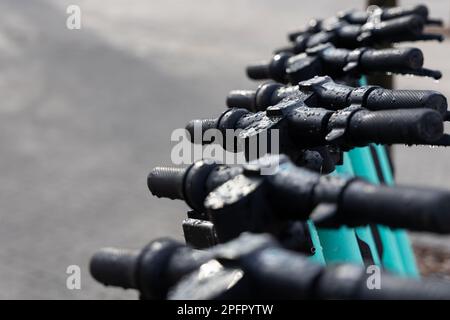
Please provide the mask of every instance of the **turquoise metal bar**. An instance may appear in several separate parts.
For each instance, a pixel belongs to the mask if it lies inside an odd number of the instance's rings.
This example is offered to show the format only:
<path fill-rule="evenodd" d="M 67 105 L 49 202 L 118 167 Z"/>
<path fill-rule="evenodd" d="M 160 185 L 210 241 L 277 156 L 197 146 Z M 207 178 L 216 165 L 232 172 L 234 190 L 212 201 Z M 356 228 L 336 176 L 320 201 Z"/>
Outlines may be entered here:
<path fill-rule="evenodd" d="M 357 237 L 354 229 L 343 226 L 337 229 L 330 229 L 318 228 L 317 230 L 326 263 L 341 262 L 345 262 L 359 264 L 363 264 L 364 262 L 358 243 Z M 332 174 L 351 174 L 351 166 L 349 158 L 345 157 L 343 165 L 336 168 L 336 171 Z"/>
<path fill-rule="evenodd" d="M 338 229 L 326 229 L 318 228 L 317 230 L 322 246 L 323 253 L 326 263 L 344 262 L 363 265 L 363 259 L 358 244 L 354 230 L 347 227 L 341 227 Z"/>
<path fill-rule="evenodd" d="M 366 226 L 367 227 L 359 227 L 355 228 L 356 237 L 367 245 L 373 264 L 381 266 L 381 260 L 379 256 L 373 236 L 370 227 Z M 343 165 L 337 167 L 336 172 L 337 173 L 343 176 L 349 176 L 353 177 L 355 175 L 350 157 L 348 153 L 344 153 L 343 158 Z"/>
<path fill-rule="evenodd" d="M 377 226 L 377 228 L 383 248 L 381 258 L 382 265 L 389 271 L 401 275 L 407 274 L 403 265 L 403 261 L 397 241 L 396 237 L 388 227 L 382 226 Z M 369 147 L 358 148 L 352 149 L 349 153 L 355 175 L 364 178 L 373 183 L 378 183 L 380 182 L 378 177 L 373 159 L 370 152 Z"/>
<path fill-rule="evenodd" d="M 325 265 L 325 259 L 323 254 L 323 250 L 321 244 L 317 230 L 312 221 L 308 220 L 307 223 L 313 245 L 315 250 L 313 255 L 310 258 L 310 260 L 314 261 L 323 265 Z"/>
<path fill-rule="evenodd" d="M 406 231 L 402 230 L 395 230 L 394 235 L 397 241 L 400 250 L 404 268 L 406 275 L 412 277 L 419 278 L 420 274 L 418 270 L 414 252 L 413 252 L 409 237 Z M 392 171 L 385 147 L 380 145 L 373 145 L 378 158 L 383 175 L 385 183 L 388 185 L 394 185 L 395 181 L 393 176 Z"/>

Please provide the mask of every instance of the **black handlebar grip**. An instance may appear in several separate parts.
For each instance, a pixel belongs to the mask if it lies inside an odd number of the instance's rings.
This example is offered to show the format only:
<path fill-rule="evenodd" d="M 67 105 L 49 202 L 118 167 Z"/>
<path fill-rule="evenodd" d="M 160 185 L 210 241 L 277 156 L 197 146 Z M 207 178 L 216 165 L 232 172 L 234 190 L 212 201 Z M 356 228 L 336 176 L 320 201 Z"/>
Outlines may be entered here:
<path fill-rule="evenodd" d="M 318 280 L 316 286 L 316 290 L 318 298 L 322 299 L 383 300 L 435 300 L 450 299 L 450 287 L 448 283 L 429 280 L 420 281 L 415 279 L 410 279 L 393 276 L 387 273 L 381 272 L 380 277 L 379 288 L 368 288 L 368 275 L 366 269 L 355 265 L 345 264 L 341 265 L 336 265 L 326 268 L 322 275 Z"/>
<path fill-rule="evenodd" d="M 246 69 L 248 77 L 255 80 L 270 79 L 283 83 L 287 81 L 286 76 L 286 68 L 288 61 L 294 54 L 287 52 L 280 52 L 272 57 L 270 61 L 256 63 L 248 66 Z"/>
<path fill-rule="evenodd" d="M 373 300 L 394 300 L 398 299 L 407 300 L 450 300 L 450 290 L 448 282 L 443 282 L 436 279 L 429 279 L 422 281 L 414 279 L 408 279 L 390 276 L 391 275 L 384 274 L 381 281 L 382 281 L 381 290 L 363 290 L 361 296 L 362 300 L 372 299 Z"/>
<path fill-rule="evenodd" d="M 288 39 L 290 42 L 294 42 L 299 36 L 305 33 L 304 31 L 295 31 L 288 33 Z"/>
<path fill-rule="evenodd" d="M 363 290 L 360 296 L 362 300 L 366 300 L 370 299 L 375 300 L 394 300 L 398 299 L 407 300 L 450 300 L 450 287 L 447 281 L 442 282 L 436 279 L 419 280 L 415 279 L 408 279 L 399 277 L 395 277 L 384 273 L 381 280 L 381 290 L 368 290 L 367 287 Z"/>
<path fill-rule="evenodd" d="M 396 38 L 397 37 L 405 37 L 407 38 L 421 35 L 424 28 L 425 22 L 423 18 L 417 15 L 411 15 L 384 21 L 380 23 L 380 26 L 376 28 L 371 30 L 373 36 L 380 39 L 380 40 Z"/>
<path fill-rule="evenodd" d="M 409 15 L 414 14 L 420 16 L 424 19 L 428 19 L 428 8 L 422 4 L 417 5 L 409 7 L 402 7 L 386 8 L 383 12 L 381 16 L 381 18 L 387 20 Z"/>
<path fill-rule="evenodd" d="M 269 106 L 276 104 L 286 97 L 297 92 L 296 88 L 291 87 L 285 88 L 282 84 L 274 82 L 265 82 L 258 87 L 257 90 L 234 90 L 229 93 L 227 97 L 227 106 L 231 108 L 243 108 L 252 112 L 263 111 Z M 280 87 L 284 90 L 279 91 Z"/>
<path fill-rule="evenodd" d="M 424 19 L 427 19 L 429 12 L 428 8 L 424 5 L 415 5 L 417 6 L 405 7 L 400 7 L 388 8 L 384 9 L 382 15 L 382 19 L 388 20 L 389 19 L 397 18 L 403 16 L 412 15 L 416 15 L 420 16 Z"/>
<path fill-rule="evenodd" d="M 231 108 L 233 107 L 240 108 L 244 108 L 248 110 L 254 111 L 255 109 L 256 91 L 254 90 L 232 90 L 228 95 L 226 101 L 226 105 Z"/>
<path fill-rule="evenodd" d="M 407 7 L 402 7 L 384 8 L 381 17 L 382 20 L 388 20 L 405 16 L 412 15 L 416 15 L 420 16 L 424 19 L 427 19 L 429 12 L 427 7 L 423 5 L 419 5 L 415 6 Z M 350 23 L 355 24 L 362 24 L 366 23 L 369 17 L 369 13 L 365 11 L 352 11 L 343 15 L 344 20 Z"/>
<path fill-rule="evenodd" d="M 369 288 L 369 275 L 364 267 L 351 264 L 336 264 L 325 267 L 309 261 L 305 256 L 294 254 L 285 249 L 275 248 L 270 248 L 262 251 L 251 258 L 243 260 L 243 271 L 250 279 L 255 292 L 263 299 L 271 298 L 282 299 L 348 299 L 352 300 L 385 299 L 450 299 L 450 284 L 428 280 L 422 281 L 397 277 L 381 272 L 379 288 Z"/>
<path fill-rule="evenodd" d="M 270 62 L 264 61 L 265 62 L 260 62 L 247 66 L 246 71 L 249 78 L 256 80 L 266 79 L 271 78 L 270 66 Z"/>
<path fill-rule="evenodd" d="M 399 109 L 397 110 L 369 111 L 364 110 L 356 112 L 351 118 L 346 132 L 349 139 L 354 142 L 365 144 L 369 142 L 384 144 L 406 144 L 410 145 L 417 144 L 428 144 L 438 140 L 442 136 L 444 131 L 443 118 L 437 111 L 429 109 Z"/>
<path fill-rule="evenodd" d="M 90 262 L 90 272 L 94 279 L 107 286 L 116 286 L 124 288 L 137 288 L 136 277 L 135 279 L 139 251 L 124 250 L 112 248 L 105 248 L 96 253 L 92 258 Z"/>
<path fill-rule="evenodd" d="M 274 50 L 273 53 L 275 54 L 286 53 L 293 54 L 302 52 L 304 50 L 296 50 L 297 45 L 295 42 L 293 45 L 289 45 L 282 47 L 280 47 Z"/>
<path fill-rule="evenodd" d="M 416 231 L 422 231 L 440 233 L 450 233 L 450 191 L 410 187 L 392 187 L 372 185 L 362 181 L 354 181 L 348 185 L 343 194 L 339 205 L 340 213 L 345 221 L 355 222 L 363 224 L 368 223 L 372 223 L 383 224 L 395 228 L 404 228 Z"/>
<path fill-rule="evenodd" d="M 435 110 L 444 116 L 447 111 L 447 101 L 444 95 L 438 92 L 430 90 L 392 90 L 380 88 L 370 92 L 366 100 L 364 107 L 370 110 L 403 109 L 426 108 Z"/>
<path fill-rule="evenodd" d="M 202 144 L 204 142 L 200 141 L 196 141 L 196 130 L 200 129 L 200 135 L 201 133 L 200 139 L 202 136 L 207 130 L 212 129 L 216 129 L 217 127 L 217 119 L 200 119 L 196 120 L 190 120 L 186 126 L 186 129 L 189 134 L 189 138 L 191 142 L 196 143 Z"/>
<path fill-rule="evenodd" d="M 149 174 L 147 179 L 147 183 L 148 187 L 152 194 L 158 197 L 162 197 L 172 199 L 177 199 L 184 200 L 183 185 L 186 169 L 169 167 L 155 167 Z"/>
<path fill-rule="evenodd" d="M 416 48 L 394 48 L 390 49 L 372 50 L 367 50 L 361 55 L 359 67 L 364 70 L 378 72 L 393 72 L 397 70 L 413 69 L 414 70 L 420 69 L 423 65 L 424 59 L 422 51 Z"/>

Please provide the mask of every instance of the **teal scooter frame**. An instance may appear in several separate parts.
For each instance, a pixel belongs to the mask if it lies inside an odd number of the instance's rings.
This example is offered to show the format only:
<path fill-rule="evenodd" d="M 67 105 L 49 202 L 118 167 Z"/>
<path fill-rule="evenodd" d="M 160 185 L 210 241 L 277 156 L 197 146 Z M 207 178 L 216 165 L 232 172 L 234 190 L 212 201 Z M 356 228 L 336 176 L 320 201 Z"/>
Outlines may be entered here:
<path fill-rule="evenodd" d="M 370 230 L 368 227 L 350 228 L 343 226 L 338 229 L 318 229 L 318 233 L 320 239 L 324 257 L 326 262 L 345 262 L 361 264 L 367 263 L 380 265 L 380 260 L 376 250 L 375 243 Z M 348 154 L 344 154 L 344 160 L 342 165 L 337 167 L 335 172 L 333 174 L 348 176 L 354 176 L 352 165 Z"/>
<path fill-rule="evenodd" d="M 315 252 L 312 259 L 323 264 L 339 262 L 345 262 L 359 264 L 373 264 L 378 265 L 393 273 L 410 277 L 419 277 L 415 259 L 408 236 L 404 230 L 392 230 L 385 226 L 374 226 L 350 228 L 344 226 L 337 229 L 328 229 L 316 228 L 312 223 L 308 222 L 313 243 L 315 247 Z M 335 174 L 361 177 L 373 183 L 380 183 L 380 180 L 389 185 L 393 185 L 393 177 L 384 146 L 373 145 L 368 147 L 354 149 L 348 153 L 344 154 L 344 164 L 336 168 Z M 380 165 L 382 179 L 378 175 L 375 161 Z M 371 151 L 371 147 L 375 154 Z"/>
<path fill-rule="evenodd" d="M 372 233 L 369 227 L 360 227 L 355 229 L 344 226 L 337 229 L 326 229 L 320 228 L 316 229 L 312 222 L 309 222 L 310 232 L 313 244 L 315 247 L 315 252 L 312 259 L 323 264 L 338 262 L 345 262 L 363 265 L 364 263 L 381 265 L 381 262 Z M 343 164 L 337 167 L 333 174 L 348 176 L 354 176 L 351 159 L 348 153 L 345 153 Z"/>
<path fill-rule="evenodd" d="M 393 232 L 395 237 L 400 254 L 401 259 L 403 264 L 404 272 L 407 276 L 412 277 L 419 277 L 419 272 L 417 266 L 416 260 L 414 254 L 407 232 L 403 230 L 394 230 Z M 390 163 L 385 147 L 380 145 L 371 145 L 371 150 L 372 148 L 374 154 L 373 159 L 378 161 L 378 165 L 380 172 L 379 178 L 380 182 L 384 183 L 388 185 L 394 185 L 394 180 Z"/>
<path fill-rule="evenodd" d="M 355 228 L 341 227 L 337 229 L 316 229 L 313 224 L 309 222 L 311 237 L 316 250 L 312 258 L 321 263 L 347 262 L 358 264 L 373 264 L 381 266 L 390 272 L 405 276 L 418 278 L 419 274 L 414 255 L 407 233 L 402 230 L 392 230 L 385 226 L 372 226 Z M 394 184 L 392 169 L 384 146 L 372 145 L 370 147 L 356 148 L 345 154 L 343 164 L 337 167 L 333 174 L 362 177 L 373 183 L 378 183 L 382 182 L 390 185 Z M 365 86 L 366 82 L 363 78 L 360 83 Z"/>

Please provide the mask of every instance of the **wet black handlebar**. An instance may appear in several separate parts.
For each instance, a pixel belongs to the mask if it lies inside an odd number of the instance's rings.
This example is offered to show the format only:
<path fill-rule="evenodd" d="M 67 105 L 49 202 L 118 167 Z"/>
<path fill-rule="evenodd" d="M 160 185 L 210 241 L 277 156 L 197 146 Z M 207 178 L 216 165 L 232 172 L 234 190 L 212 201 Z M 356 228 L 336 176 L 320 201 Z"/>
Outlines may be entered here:
<path fill-rule="evenodd" d="M 270 61 L 256 63 L 247 67 L 247 75 L 252 79 L 258 80 L 265 79 L 272 79 L 281 83 L 290 83 L 294 84 L 311 78 L 315 76 L 322 76 L 327 75 L 334 79 L 350 75 L 358 78 L 362 75 L 374 73 L 386 73 L 407 74 L 432 77 L 436 79 L 440 79 L 442 75 L 439 71 L 422 68 L 424 61 L 422 51 L 416 48 L 408 48 L 376 49 L 360 48 L 352 51 L 347 49 L 338 49 L 329 44 L 325 44 L 316 47 L 304 53 L 296 55 L 289 53 L 281 53 L 272 57 Z"/>
<path fill-rule="evenodd" d="M 418 15 L 409 15 L 378 22 L 370 22 L 363 25 L 344 23 L 338 23 L 330 27 L 324 28 L 323 30 L 319 27 L 312 31 L 291 33 L 289 37 L 293 45 L 275 51 L 278 52 L 289 52 L 297 54 L 315 46 L 329 42 L 341 48 L 345 48 L 352 49 L 364 46 L 372 47 L 399 42 L 432 40 L 443 41 L 443 37 L 441 34 L 425 33 L 424 28 L 426 24 L 423 18 Z"/>
<path fill-rule="evenodd" d="M 396 228 L 406 228 L 411 230 L 444 233 L 450 233 L 450 192 L 444 190 L 404 187 L 390 187 L 370 184 L 361 180 L 324 176 L 296 166 L 284 156 L 273 156 L 264 157 L 239 167 L 232 167 L 200 161 L 185 169 L 183 180 L 165 176 L 166 181 L 161 181 L 160 171 L 167 171 L 167 168 L 156 167 L 148 176 L 148 186 L 153 195 L 160 197 L 172 197 L 172 189 L 181 189 L 185 191 L 179 198 L 185 200 L 190 207 L 199 212 L 207 212 L 208 220 L 213 223 L 219 242 L 225 242 L 245 231 L 256 232 L 270 232 L 276 234 L 284 227 L 284 222 L 292 220 L 305 220 L 312 218 L 318 226 L 333 227 L 342 225 L 357 226 L 372 224 L 383 224 Z M 166 186 L 171 183 L 175 185 L 168 190 Z M 324 204 L 329 210 L 323 211 Z"/>
<path fill-rule="evenodd" d="M 303 30 L 291 32 L 287 35 L 290 41 L 294 41 L 299 36 L 306 33 L 316 33 L 333 29 L 345 24 L 352 24 L 363 25 L 371 21 L 378 22 L 414 15 L 422 18 L 426 25 L 431 25 L 442 26 L 443 24 L 442 20 L 438 19 L 429 18 L 429 9 L 424 5 L 418 5 L 414 6 L 403 7 L 381 8 L 372 6 L 370 10 L 361 11 L 357 10 L 349 10 L 340 12 L 334 17 L 322 20 L 314 19 L 310 21 L 305 29 Z"/>
<path fill-rule="evenodd" d="M 103 249 L 94 255 L 90 263 L 90 270 L 93 277 L 103 284 L 139 290 L 141 299 L 205 299 L 209 300 L 226 299 L 405 299 L 450 299 L 450 284 L 429 280 L 414 280 L 396 277 L 380 272 L 379 287 L 371 288 L 369 278 L 364 267 L 344 264 L 325 267 L 310 261 L 306 257 L 281 248 L 275 240 L 267 235 L 258 235 L 244 234 L 230 242 L 202 252 L 193 250 L 173 240 L 167 239 L 155 240 L 140 251 L 130 251 L 118 249 Z"/>
<path fill-rule="evenodd" d="M 444 120 L 442 115 L 435 110 L 422 108 L 410 109 L 371 111 L 355 105 L 336 111 L 307 106 L 302 99 L 286 99 L 273 106 L 269 107 L 264 111 L 253 113 L 245 109 L 233 108 L 229 109 L 216 119 L 190 121 L 186 127 L 192 142 L 199 144 L 208 144 L 204 140 L 196 141 L 195 137 L 202 137 L 207 130 L 214 129 L 224 137 L 228 131 L 236 132 L 237 145 L 249 147 L 248 143 L 253 139 L 264 136 L 270 137 L 274 134 L 278 134 L 278 152 L 292 156 L 293 152 L 298 150 L 330 145 L 346 150 L 371 143 L 390 144 L 404 144 L 411 145 L 415 144 L 432 145 L 444 136 Z M 223 138 L 222 147 L 228 147 Z M 235 148 L 230 150 L 232 152 L 236 152 Z"/>
<path fill-rule="evenodd" d="M 444 117 L 446 117 L 447 111 L 447 100 L 444 95 L 436 91 L 430 90 L 392 90 L 374 86 L 358 87 L 352 87 L 347 85 L 335 83 L 330 77 L 315 77 L 309 80 L 301 82 L 298 86 L 284 86 L 278 83 L 269 82 L 261 84 L 256 90 L 235 90 L 230 92 L 227 97 L 226 103 L 228 107 L 244 108 L 250 111 L 263 111 L 268 107 L 279 103 L 284 99 L 301 99 L 310 107 L 315 107 L 322 106 L 334 110 L 338 110 L 356 104 L 373 111 L 397 109 L 407 109 L 426 108 L 436 110 Z"/>

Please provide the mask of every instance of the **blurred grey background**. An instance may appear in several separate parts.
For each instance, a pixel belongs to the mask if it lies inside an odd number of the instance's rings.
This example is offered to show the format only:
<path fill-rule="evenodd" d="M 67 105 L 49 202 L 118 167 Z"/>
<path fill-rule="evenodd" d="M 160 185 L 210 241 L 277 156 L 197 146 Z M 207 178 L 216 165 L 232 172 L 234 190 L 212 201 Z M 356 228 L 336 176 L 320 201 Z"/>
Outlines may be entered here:
<path fill-rule="evenodd" d="M 362 8 L 365 0 L 327 1 L 216 0 L 176 1 L 172 0 L 108 0 L 45 0 L 35 1 L 0 0 L 0 173 L 0 298 L 52 299 L 135 298 L 135 292 L 104 288 L 91 279 L 88 270 L 88 260 L 96 249 L 106 246 L 141 247 L 148 241 L 159 236 L 182 238 L 180 223 L 185 215 L 186 206 L 180 203 L 151 197 L 146 186 L 146 175 L 153 166 L 170 163 L 170 133 L 193 118 L 217 115 L 224 107 L 225 96 L 230 89 L 256 87 L 245 77 L 244 68 L 251 61 L 269 57 L 273 49 L 286 43 L 286 32 L 301 27 L 311 18 L 330 16 L 339 10 L 351 7 Z M 439 149 L 398 147 L 395 152 L 399 182 L 450 188 L 450 152 Z M 434 89 L 450 95 L 450 42 L 418 44 L 425 51 L 426 66 L 441 69 L 446 77 L 438 83 L 428 79 L 399 77 L 397 84 L 401 88 Z M 82 267 L 82 290 L 66 289 L 66 267 L 72 263 Z M 66 29 L 66 9 L 69 4 L 78 4 L 82 11 L 82 30 Z M 433 15 L 450 22 L 450 3 L 446 0 L 425 1 L 431 7 Z M 417 240 L 450 247 L 450 241 L 423 237 Z M 400 4 L 412 4 L 416 1 L 400 1 Z"/>

